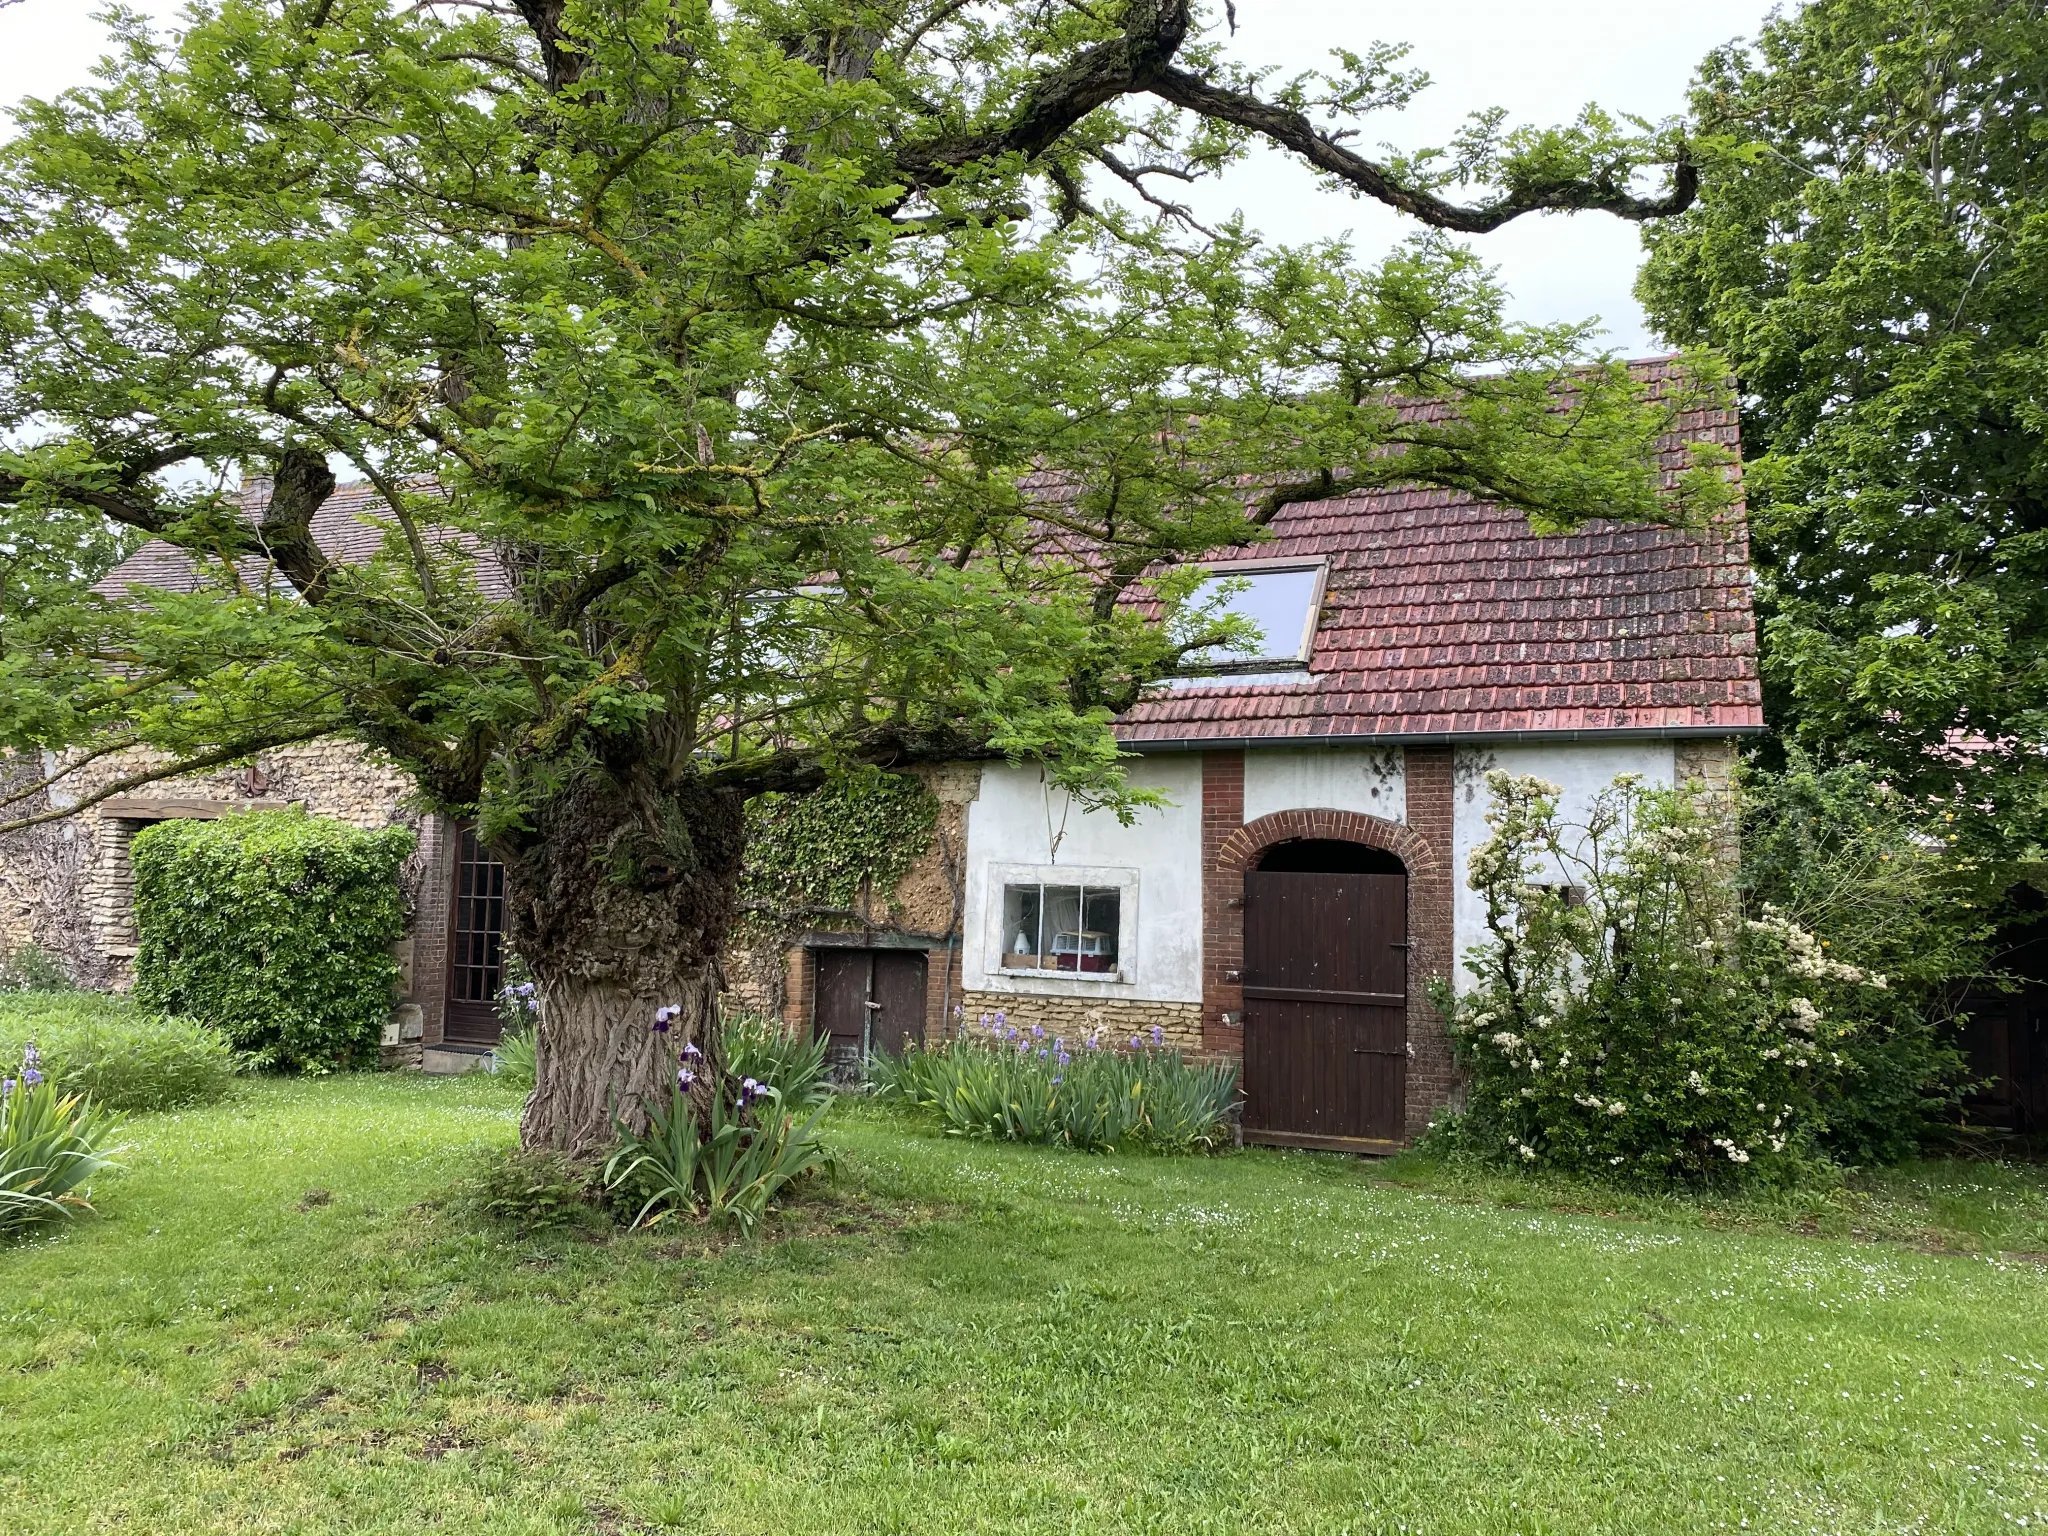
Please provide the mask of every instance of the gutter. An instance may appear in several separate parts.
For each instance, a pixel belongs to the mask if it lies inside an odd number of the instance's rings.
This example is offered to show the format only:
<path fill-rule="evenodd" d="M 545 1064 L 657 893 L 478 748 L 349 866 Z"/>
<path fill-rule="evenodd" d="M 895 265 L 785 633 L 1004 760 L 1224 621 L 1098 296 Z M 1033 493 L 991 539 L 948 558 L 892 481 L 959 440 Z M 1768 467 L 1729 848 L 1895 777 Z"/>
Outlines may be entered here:
<path fill-rule="evenodd" d="M 1141 754 L 1186 752 L 1228 749 L 1282 749 L 1304 747 L 1352 747 L 1363 748 L 1401 746 L 1435 747 L 1553 743 L 1597 743 L 1636 740 L 1679 739 L 1711 739 L 1763 735 L 1766 725 L 1739 725 L 1627 727 L 1595 729 L 1417 733 L 1359 733 L 1304 735 L 1211 736 L 1118 742 L 1125 751 Z"/>

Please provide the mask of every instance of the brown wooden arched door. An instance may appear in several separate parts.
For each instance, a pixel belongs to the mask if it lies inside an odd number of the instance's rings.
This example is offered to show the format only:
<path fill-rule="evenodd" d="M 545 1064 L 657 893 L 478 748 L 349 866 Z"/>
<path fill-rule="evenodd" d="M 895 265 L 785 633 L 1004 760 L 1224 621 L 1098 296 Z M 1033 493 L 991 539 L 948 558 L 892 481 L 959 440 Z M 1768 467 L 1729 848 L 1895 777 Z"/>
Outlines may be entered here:
<path fill-rule="evenodd" d="M 1389 1151 L 1404 1136 L 1407 1062 L 1407 878 L 1391 855 L 1361 848 L 1355 860 L 1327 851 L 1271 859 L 1245 877 L 1244 1064 L 1246 1139 L 1278 1144 Z M 1332 864 L 1365 864 L 1371 872 L 1317 867 Z"/>

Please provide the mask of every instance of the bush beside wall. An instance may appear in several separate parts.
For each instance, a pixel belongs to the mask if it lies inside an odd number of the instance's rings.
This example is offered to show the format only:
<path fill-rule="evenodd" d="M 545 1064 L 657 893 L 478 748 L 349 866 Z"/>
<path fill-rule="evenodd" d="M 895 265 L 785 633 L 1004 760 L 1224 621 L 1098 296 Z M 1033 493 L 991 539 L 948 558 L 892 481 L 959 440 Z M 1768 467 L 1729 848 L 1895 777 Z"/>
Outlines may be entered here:
<path fill-rule="evenodd" d="M 369 832 L 293 810 L 161 823 L 136 835 L 132 850 L 140 947 L 136 962 L 136 995 L 147 1006 L 205 1021 L 263 1066 L 310 1070 L 373 1065 L 399 976 L 390 948 L 402 934 L 404 911 L 397 875 L 415 840 L 403 827 Z"/>

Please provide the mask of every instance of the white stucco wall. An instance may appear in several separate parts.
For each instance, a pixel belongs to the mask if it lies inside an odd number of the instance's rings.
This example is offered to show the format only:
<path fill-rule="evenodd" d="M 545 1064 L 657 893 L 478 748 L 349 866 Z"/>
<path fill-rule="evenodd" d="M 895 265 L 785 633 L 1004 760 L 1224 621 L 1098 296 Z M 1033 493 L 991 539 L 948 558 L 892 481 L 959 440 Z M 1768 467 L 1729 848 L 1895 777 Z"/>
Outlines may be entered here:
<path fill-rule="evenodd" d="M 1142 812 L 1128 828 L 1106 813 L 1085 814 L 1057 790 L 1047 791 L 1037 768 L 990 764 L 983 772 L 979 797 L 968 807 L 966 887 L 962 942 L 963 978 L 965 989 L 1107 1000 L 1201 1002 L 1201 761 L 1191 754 L 1143 758 L 1130 766 L 1130 783 L 1162 792 L 1172 804 Z M 990 964 L 1000 954 L 1003 885 L 1026 880 L 1065 884 L 1117 885 L 1122 889 L 1121 980 L 1087 980 L 1005 974 Z"/>
<path fill-rule="evenodd" d="M 1515 774 L 1533 774 L 1560 786 L 1560 818 L 1567 823 L 1583 821 L 1594 799 L 1622 773 L 1638 773 L 1649 783 L 1669 788 L 1675 781 L 1673 744 L 1668 741 L 1641 741 L 1606 744 L 1561 743 L 1491 748 L 1459 748 L 1454 758 L 1454 940 L 1459 959 L 1454 982 L 1462 991 L 1472 980 L 1462 961 L 1467 949 L 1479 942 L 1484 932 L 1482 898 L 1466 884 L 1470 854 L 1489 834 L 1484 820 L 1490 801 L 1484 775 L 1496 768 Z"/>
<path fill-rule="evenodd" d="M 1246 823 L 1285 809 L 1322 808 L 1360 813 L 1395 822 L 1406 821 L 1404 758 L 1399 748 L 1375 750 L 1350 747 L 1250 749 L 1245 754 L 1243 815 Z"/>

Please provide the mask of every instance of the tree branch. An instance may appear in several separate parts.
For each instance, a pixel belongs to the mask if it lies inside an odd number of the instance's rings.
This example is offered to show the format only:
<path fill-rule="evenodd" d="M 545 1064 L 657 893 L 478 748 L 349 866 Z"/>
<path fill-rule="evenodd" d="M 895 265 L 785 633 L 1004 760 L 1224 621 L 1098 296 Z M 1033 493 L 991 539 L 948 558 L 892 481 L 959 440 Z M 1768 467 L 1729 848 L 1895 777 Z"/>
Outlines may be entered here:
<path fill-rule="evenodd" d="M 1698 171 L 1683 146 L 1673 167 L 1673 189 L 1663 198 L 1639 198 L 1603 181 L 1565 180 L 1514 189 L 1491 201 L 1475 206 L 1457 205 L 1397 182 L 1385 167 L 1351 151 L 1322 134 L 1304 114 L 1209 82 L 1189 72 L 1163 65 L 1146 80 L 1144 88 L 1172 104 L 1209 118 L 1256 130 L 1361 191 L 1432 226 L 1467 233 L 1485 233 L 1527 213 L 1546 210 L 1607 212 L 1634 222 L 1673 215 L 1690 206 L 1698 191 Z"/>
<path fill-rule="evenodd" d="M 325 599 L 332 563 L 311 536 L 311 520 L 333 491 L 337 482 L 323 455 L 295 445 L 279 456 L 270 496 L 256 531 L 263 547 L 308 603 L 317 605 Z"/>

